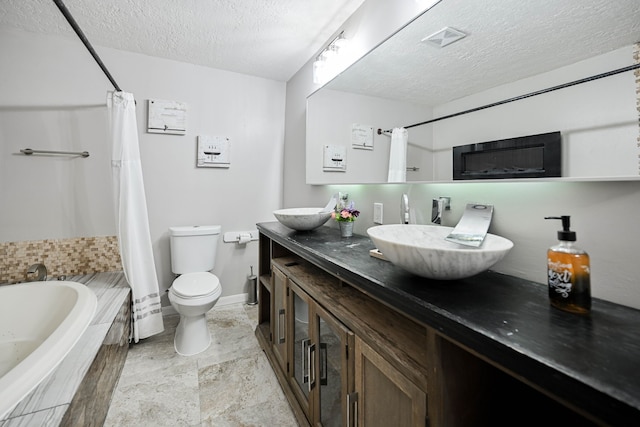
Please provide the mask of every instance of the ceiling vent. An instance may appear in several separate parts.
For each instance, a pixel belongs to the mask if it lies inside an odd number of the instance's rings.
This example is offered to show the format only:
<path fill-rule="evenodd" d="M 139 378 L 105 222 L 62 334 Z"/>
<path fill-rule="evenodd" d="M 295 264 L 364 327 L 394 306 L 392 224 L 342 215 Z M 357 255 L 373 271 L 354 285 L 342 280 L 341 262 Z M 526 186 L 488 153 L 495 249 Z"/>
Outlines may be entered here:
<path fill-rule="evenodd" d="M 457 30 L 450 27 L 446 27 L 441 30 L 422 39 L 421 41 L 441 48 L 453 43 L 467 36 L 467 34 Z"/>

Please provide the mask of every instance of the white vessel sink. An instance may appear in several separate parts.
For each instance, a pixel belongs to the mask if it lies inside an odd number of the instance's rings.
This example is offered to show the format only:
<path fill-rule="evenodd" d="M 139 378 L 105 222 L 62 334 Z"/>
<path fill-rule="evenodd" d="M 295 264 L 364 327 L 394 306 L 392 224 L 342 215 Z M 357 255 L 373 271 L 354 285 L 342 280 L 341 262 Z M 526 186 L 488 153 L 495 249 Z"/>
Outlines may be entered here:
<path fill-rule="evenodd" d="M 390 224 L 368 228 L 367 233 L 386 259 L 398 266 L 418 276 L 434 279 L 447 280 L 466 278 L 487 270 L 503 258 L 514 245 L 510 240 L 493 234 L 488 234 L 480 247 L 475 248 L 446 241 L 445 237 L 451 233 L 453 227 L 411 224 Z"/>
<path fill-rule="evenodd" d="M 289 208 L 274 211 L 273 213 L 277 220 L 284 225 L 295 230 L 302 231 L 312 230 L 325 224 L 330 217 L 331 219 L 331 211 L 323 212 L 323 208 Z"/>

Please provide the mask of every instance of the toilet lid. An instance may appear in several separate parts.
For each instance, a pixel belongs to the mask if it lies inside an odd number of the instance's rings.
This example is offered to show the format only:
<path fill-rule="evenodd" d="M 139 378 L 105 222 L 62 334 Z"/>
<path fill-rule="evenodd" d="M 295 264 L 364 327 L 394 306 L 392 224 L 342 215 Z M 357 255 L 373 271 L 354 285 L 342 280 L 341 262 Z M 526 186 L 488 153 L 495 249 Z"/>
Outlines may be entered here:
<path fill-rule="evenodd" d="M 184 274 L 175 279 L 171 287 L 174 293 L 179 296 L 188 298 L 193 297 L 198 297 L 208 295 L 216 291 L 220 286 L 218 277 L 208 272 L 197 272 Z"/>

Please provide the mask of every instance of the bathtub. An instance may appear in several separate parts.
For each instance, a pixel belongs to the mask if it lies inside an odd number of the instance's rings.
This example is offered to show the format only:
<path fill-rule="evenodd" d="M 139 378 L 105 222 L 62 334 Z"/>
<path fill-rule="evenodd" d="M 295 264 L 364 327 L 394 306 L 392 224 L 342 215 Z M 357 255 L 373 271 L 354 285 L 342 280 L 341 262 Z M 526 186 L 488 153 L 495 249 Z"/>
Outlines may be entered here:
<path fill-rule="evenodd" d="M 0 286 L 0 420 L 21 400 L 43 380 L 64 358 L 87 328 L 94 316 L 97 305 L 97 299 L 94 293 L 83 284 L 69 281 L 46 281 Z"/>

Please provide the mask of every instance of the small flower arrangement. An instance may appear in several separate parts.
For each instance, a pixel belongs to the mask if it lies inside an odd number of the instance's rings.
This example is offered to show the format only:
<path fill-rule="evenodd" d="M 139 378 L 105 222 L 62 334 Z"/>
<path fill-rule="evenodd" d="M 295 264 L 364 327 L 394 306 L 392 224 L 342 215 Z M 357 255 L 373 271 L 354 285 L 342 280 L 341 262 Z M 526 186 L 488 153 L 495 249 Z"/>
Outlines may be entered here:
<path fill-rule="evenodd" d="M 345 207 L 340 208 L 336 205 L 336 210 L 332 214 L 332 218 L 339 222 L 354 222 L 357 217 L 359 216 L 360 212 L 355 209 L 355 205 L 353 201 L 352 201 Z"/>

